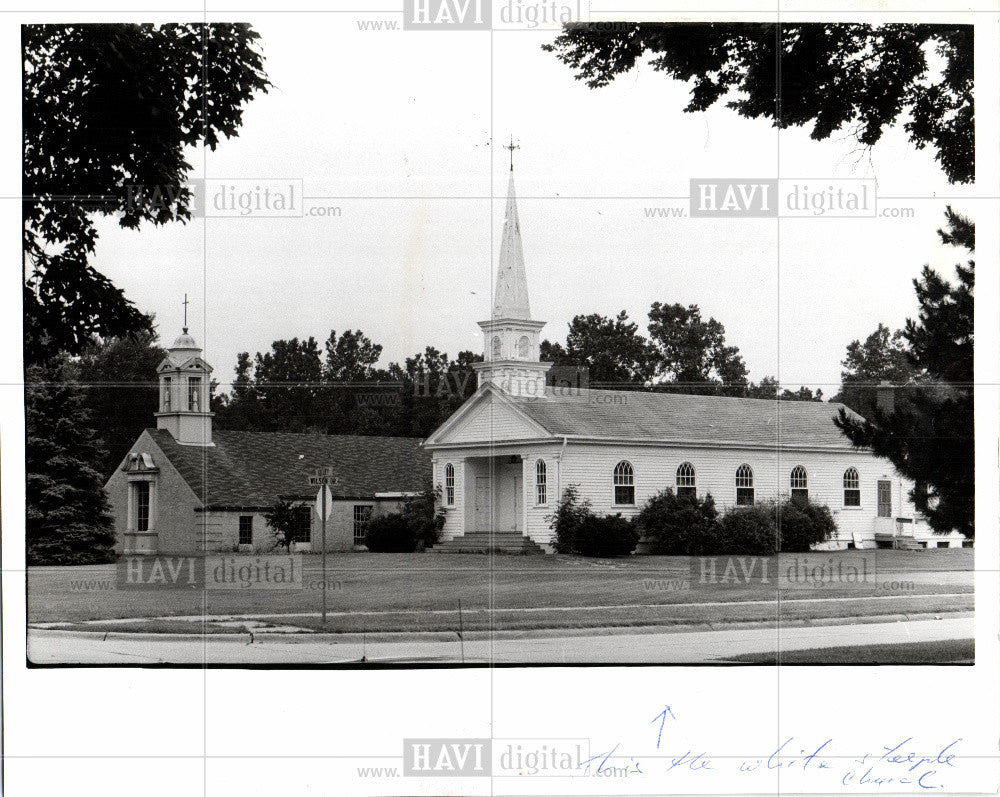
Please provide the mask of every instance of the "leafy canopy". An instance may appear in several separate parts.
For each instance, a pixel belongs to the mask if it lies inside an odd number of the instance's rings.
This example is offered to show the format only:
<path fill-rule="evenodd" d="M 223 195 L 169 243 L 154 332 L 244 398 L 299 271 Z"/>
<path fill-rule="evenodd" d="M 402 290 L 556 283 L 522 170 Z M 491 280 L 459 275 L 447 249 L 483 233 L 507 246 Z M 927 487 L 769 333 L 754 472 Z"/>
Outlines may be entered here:
<path fill-rule="evenodd" d="M 704 111 L 720 100 L 747 119 L 768 118 L 779 128 L 812 124 L 811 138 L 822 141 L 845 127 L 865 149 L 879 142 L 886 128 L 905 118 L 903 126 L 915 148 L 930 147 L 951 183 L 971 183 L 974 179 L 973 26 L 967 25 L 891 24 L 883 25 L 853 24 L 652 23 L 596 26 L 583 23 L 566 25 L 562 34 L 542 49 L 552 52 L 592 88 L 601 87 L 637 66 L 648 53 L 651 68 L 692 86 L 686 112 Z"/>
<path fill-rule="evenodd" d="M 223 138 L 237 136 L 245 105 L 256 92 L 269 89 L 256 34 L 248 24 L 163 24 L 26 25 L 22 29 L 23 89 L 23 243 L 25 350 L 29 363 L 61 350 L 79 354 L 92 336 L 110 337 L 151 330 L 151 320 L 89 262 L 97 243 L 95 216 L 117 216 L 122 227 L 136 229 L 144 220 L 158 225 L 191 218 L 192 192 L 186 184 L 191 168 L 184 148 L 204 145 L 214 150 Z"/>

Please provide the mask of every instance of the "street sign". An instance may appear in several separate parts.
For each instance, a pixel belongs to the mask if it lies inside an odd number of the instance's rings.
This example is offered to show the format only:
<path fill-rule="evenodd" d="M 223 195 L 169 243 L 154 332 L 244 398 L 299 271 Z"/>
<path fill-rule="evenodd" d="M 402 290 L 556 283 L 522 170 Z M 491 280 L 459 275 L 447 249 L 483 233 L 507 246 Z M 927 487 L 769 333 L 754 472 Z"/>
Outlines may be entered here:
<path fill-rule="evenodd" d="M 321 557 L 322 579 L 321 583 L 322 603 L 322 622 L 325 627 L 327 616 L 327 596 L 326 583 L 327 558 L 326 529 L 329 511 L 332 507 L 332 494 L 329 486 L 338 484 L 338 479 L 334 476 L 332 467 L 327 467 L 318 471 L 313 475 L 309 477 L 309 486 L 319 486 L 316 498 L 316 510 L 320 520 L 321 528 Z"/>
<path fill-rule="evenodd" d="M 327 474 L 323 474 L 319 475 L 314 475 L 309 477 L 309 486 L 329 486 L 336 485 L 340 482 L 337 477 Z"/>
<path fill-rule="evenodd" d="M 318 491 L 316 495 L 316 511 L 318 516 L 321 521 L 325 521 L 329 519 L 329 514 L 333 500 L 331 491 L 328 486 L 323 486 Z"/>

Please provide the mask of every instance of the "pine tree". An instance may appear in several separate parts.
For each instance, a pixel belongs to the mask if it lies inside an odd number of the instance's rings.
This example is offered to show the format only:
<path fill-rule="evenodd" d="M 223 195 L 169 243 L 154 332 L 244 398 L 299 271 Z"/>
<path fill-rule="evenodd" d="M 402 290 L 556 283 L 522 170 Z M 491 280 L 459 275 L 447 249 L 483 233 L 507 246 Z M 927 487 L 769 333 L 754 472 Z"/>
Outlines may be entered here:
<path fill-rule="evenodd" d="M 64 356 L 45 364 L 27 368 L 25 392 L 26 422 L 26 535 L 28 564 L 93 564 L 114 561 L 114 532 L 102 475 L 93 465 L 103 458 L 102 444 L 90 424 L 82 385 L 67 376 L 68 364 Z"/>
<path fill-rule="evenodd" d="M 859 419 L 842 411 L 836 423 L 856 446 L 869 446 L 876 455 L 889 458 L 900 472 L 918 485 L 911 495 L 936 532 L 947 532 L 955 528 L 970 538 L 974 536 L 974 514 L 973 315 L 974 261 L 970 259 L 966 265 L 956 264 L 957 281 L 953 284 L 925 265 L 920 278 L 913 281 L 920 307 L 918 319 L 909 319 L 903 331 L 909 361 L 916 375 L 908 384 L 895 388 L 895 400 L 875 406 L 869 419 Z M 947 225 L 939 234 L 943 242 L 974 252 L 975 229 L 972 221 L 947 208 Z"/>

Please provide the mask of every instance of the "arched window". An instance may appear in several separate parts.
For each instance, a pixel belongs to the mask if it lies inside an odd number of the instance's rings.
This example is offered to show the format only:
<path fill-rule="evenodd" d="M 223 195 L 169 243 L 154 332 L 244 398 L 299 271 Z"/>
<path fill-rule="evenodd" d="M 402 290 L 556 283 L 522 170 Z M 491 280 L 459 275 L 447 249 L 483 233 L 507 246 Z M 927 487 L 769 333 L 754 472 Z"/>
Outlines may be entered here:
<path fill-rule="evenodd" d="M 519 340 L 517 346 L 518 358 L 524 360 L 528 360 L 530 349 L 530 339 L 526 336 L 522 336 Z"/>
<path fill-rule="evenodd" d="M 793 500 L 803 503 L 808 503 L 808 495 L 807 472 L 804 466 L 798 465 L 792 469 L 790 478 L 791 496 Z"/>
<path fill-rule="evenodd" d="M 450 506 L 455 504 L 455 472 L 453 464 L 447 463 L 445 467 L 445 504 Z"/>
<path fill-rule="evenodd" d="M 737 469 L 735 478 L 736 488 L 736 503 L 738 506 L 754 504 L 754 485 L 752 468 L 748 464 L 743 464 Z"/>
<path fill-rule="evenodd" d="M 535 464 L 536 504 L 541 505 L 547 504 L 547 467 L 546 462 L 542 459 L 538 459 Z"/>
<path fill-rule="evenodd" d="M 501 358 L 501 340 L 499 336 L 495 336 L 492 340 L 492 359 L 497 360 Z"/>
<path fill-rule="evenodd" d="M 625 461 L 621 461 L 615 467 L 613 476 L 614 494 L 614 503 L 617 505 L 634 505 L 635 501 L 634 474 L 633 468 L 629 462 Z"/>
<path fill-rule="evenodd" d="M 685 496 L 693 498 L 696 497 L 696 491 L 695 470 L 692 464 L 685 462 L 678 467 L 676 473 L 676 493 L 678 497 Z"/>
<path fill-rule="evenodd" d="M 861 507 L 860 482 L 859 473 L 855 468 L 851 467 L 844 472 L 843 480 L 844 496 L 843 502 L 845 507 L 851 506 L 856 507 Z"/>

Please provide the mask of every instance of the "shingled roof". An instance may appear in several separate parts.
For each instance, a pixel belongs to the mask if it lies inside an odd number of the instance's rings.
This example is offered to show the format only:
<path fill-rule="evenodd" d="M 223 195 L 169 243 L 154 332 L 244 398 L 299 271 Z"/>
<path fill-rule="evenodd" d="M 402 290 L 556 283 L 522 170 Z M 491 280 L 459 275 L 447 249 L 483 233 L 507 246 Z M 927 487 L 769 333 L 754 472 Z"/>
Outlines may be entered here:
<path fill-rule="evenodd" d="M 508 397 L 523 412 L 553 435 L 617 440 L 764 446 L 795 446 L 852 449 L 852 443 L 833 423 L 841 407 L 851 411 L 839 403 L 736 398 L 653 392 L 619 391 L 592 389 L 579 396 L 548 396 L 539 400 Z"/>
<path fill-rule="evenodd" d="M 376 493 L 417 492 L 427 487 L 431 477 L 430 453 L 421 448 L 419 438 L 249 432 L 217 430 L 213 432 L 214 447 L 179 445 L 167 430 L 147 429 L 148 433 L 207 508 L 235 507 L 246 508 L 272 506 L 278 498 L 305 498 L 314 496 L 316 489 L 308 487 L 308 478 L 319 468 L 331 466 L 340 483 L 330 488 L 334 498 L 373 498 Z"/>

